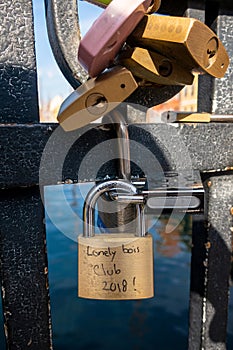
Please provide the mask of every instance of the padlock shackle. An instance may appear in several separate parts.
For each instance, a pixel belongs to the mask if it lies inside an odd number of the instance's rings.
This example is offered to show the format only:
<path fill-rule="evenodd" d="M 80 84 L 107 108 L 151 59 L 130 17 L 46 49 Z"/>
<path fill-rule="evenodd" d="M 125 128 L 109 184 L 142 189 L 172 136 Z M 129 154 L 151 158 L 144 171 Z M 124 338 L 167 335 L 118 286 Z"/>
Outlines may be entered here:
<path fill-rule="evenodd" d="M 111 180 L 99 184 L 91 189 L 88 193 L 84 203 L 83 214 L 83 237 L 93 237 L 94 235 L 93 229 L 95 225 L 95 208 L 98 198 L 104 193 L 109 191 L 113 191 L 124 190 L 129 193 L 133 194 L 137 194 L 137 190 L 135 186 L 130 183 L 123 180 Z M 138 232 L 134 235 L 139 236 L 145 236 L 145 225 L 144 210 L 144 205 L 139 204 L 135 207 L 137 208 Z"/>
<path fill-rule="evenodd" d="M 125 180 L 131 181 L 131 176 L 130 155 L 130 144 L 129 139 L 128 126 L 123 115 L 122 114 L 119 110 L 120 109 L 116 109 L 110 112 L 109 116 L 110 118 L 112 123 L 114 123 L 118 141 L 119 163 L 119 175 L 118 173 L 119 178 L 121 178 Z"/>

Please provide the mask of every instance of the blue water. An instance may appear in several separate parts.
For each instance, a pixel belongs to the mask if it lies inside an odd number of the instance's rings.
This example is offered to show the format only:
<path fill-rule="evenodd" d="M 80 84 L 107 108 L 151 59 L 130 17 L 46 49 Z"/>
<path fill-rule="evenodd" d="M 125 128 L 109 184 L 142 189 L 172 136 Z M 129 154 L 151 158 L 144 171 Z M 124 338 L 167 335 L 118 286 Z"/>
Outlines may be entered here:
<path fill-rule="evenodd" d="M 75 186 L 66 185 L 60 193 L 59 186 L 46 188 L 46 204 L 48 212 L 52 219 L 47 215 L 46 222 L 49 265 L 49 273 L 53 336 L 54 350 L 98 349 L 127 350 L 131 349 L 138 350 L 150 349 L 167 350 L 187 350 L 190 259 L 191 232 L 190 218 L 186 218 L 175 231 L 170 234 L 164 234 L 163 226 L 165 219 L 156 224 L 151 230 L 154 238 L 155 262 L 155 297 L 151 299 L 138 301 L 101 301 L 81 299 L 77 297 L 77 247 L 76 238 L 77 232 L 81 232 L 81 222 L 77 218 L 81 217 L 82 209 L 82 200 L 79 192 Z M 230 314 L 228 336 L 228 350 L 233 349 L 233 293 L 231 293 L 230 306 Z M 5 349 L 3 332 L 0 327 L 0 350 Z M 62 202 L 62 192 L 64 193 L 68 206 Z M 63 233 L 66 227 L 66 234 L 75 240 L 68 239 Z M 0 309 L 0 324 L 2 324 L 1 316 L 2 314 Z"/>

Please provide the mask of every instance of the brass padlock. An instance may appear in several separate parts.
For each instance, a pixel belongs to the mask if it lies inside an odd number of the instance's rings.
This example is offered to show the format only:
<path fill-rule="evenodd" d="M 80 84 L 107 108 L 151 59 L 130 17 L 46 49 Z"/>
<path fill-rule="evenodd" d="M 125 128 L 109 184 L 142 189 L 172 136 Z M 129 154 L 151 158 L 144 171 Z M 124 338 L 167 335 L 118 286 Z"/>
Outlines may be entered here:
<path fill-rule="evenodd" d="M 108 113 L 135 91 L 138 86 L 131 72 L 123 67 L 117 66 L 95 78 L 89 80 L 74 91 L 62 104 L 58 113 L 58 117 L 57 118 L 64 130 L 69 131 L 82 127 Z"/>
<path fill-rule="evenodd" d="M 110 191 L 126 191 L 127 193 L 136 194 L 137 192 L 136 188 L 131 184 L 122 180 L 108 181 L 98 185 L 91 190 L 87 196 L 84 207 L 83 215 L 84 225 L 84 234 L 78 237 L 78 296 L 84 298 L 92 299 L 115 300 L 138 299 L 151 298 L 154 294 L 153 271 L 153 240 L 151 235 L 145 233 L 144 219 L 139 215 L 142 213 L 138 204 L 138 222 L 140 222 L 139 228 L 137 233 L 113 234 L 102 234 L 94 235 L 93 231 L 94 217 L 94 208 L 98 198 L 104 193 Z"/>
<path fill-rule="evenodd" d="M 204 72 L 218 78 L 223 77 L 229 64 L 229 57 L 222 43 L 213 31 L 206 25 L 198 20 L 191 18 L 163 16 L 151 16 L 145 15 L 141 22 L 137 26 L 128 39 L 128 43 L 132 46 L 138 46 L 155 51 L 169 58 L 171 57 L 184 67 L 190 71 Z"/>
<path fill-rule="evenodd" d="M 151 51 L 141 48 L 138 47 L 134 48 L 128 48 L 120 53 L 117 60 L 119 64 L 124 66 L 131 71 L 133 75 L 140 78 L 153 83 L 165 85 L 192 85 L 194 79 L 194 75 L 189 71 L 180 65 L 172 58 L 168 58 L 164 56 L 153 51 Z"/>

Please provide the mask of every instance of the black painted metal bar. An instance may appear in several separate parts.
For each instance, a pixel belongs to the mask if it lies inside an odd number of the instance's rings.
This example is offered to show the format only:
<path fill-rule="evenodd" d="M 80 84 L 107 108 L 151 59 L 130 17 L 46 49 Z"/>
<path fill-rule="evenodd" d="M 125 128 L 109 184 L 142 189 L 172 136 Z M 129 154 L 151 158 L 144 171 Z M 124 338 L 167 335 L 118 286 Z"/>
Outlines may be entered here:
<path fill-rule="evenodd" d="M 227 171 L 228 176 L 207 173 L 203 176 L 206 178 L 206 210 L 205 217 L 194 220 L 192 237 L 193 241 L 191 271 L 190 306 L 189 350 L 202 349 L 210 350 L 215 349 L 224 350 L 227 348 L 226 339 L 228 312 L 229 286 L 229 280 L 231 261 L 231 251 L 232 233 L 230 229 L 232 226 L 232 218 L 230 213 L 230 209 L 233 204 L 233 198 L 232 194 L 233 184 L 233 178 L 231 172 Z M 232 102 L 233 98 L 232 81 L 232 70 L 233 66 L 232 61 L 224 78 L 220 79 L 216 79 L 206 76 L 199 77 L 198 96 L 198 111 L 203 112 L 218 113 L 223 115 L 233 113 Z M 229 2 L 220 2 L 206 1 L 202 10 L 197 12 L 193 9 L 189 10 L 189 16 L 197 16 L 214 30 L 223 42 L 231 58 L 233 47 L 232 34 L 233 16 L 233 9 Z M 212 152 L 215 153 L 216 147 L 212 144 Z M 227 141 L 232 145 L 232 138 Z M 227 155 L 223 151 L 222 156 Z M 208 158 L 208 151 L 206 155 Z"/>
<path fill-rule="evenodd" d="M 47 142 L 53 133 L 54 146 L 45 150 L 48 158 L 48 166 L 53 165 L 53 171 L 47 170 L 47 184 L 55 184 L 68 178 L 77 180 L 77 170 L 85 154 L 99 143 L 109 140 L 116 137 L 112 128 L 100 125 L 86 127 L 73 132 L 66 133 L 55 124 L 43 124 L 21 125 L 0 125 L 0 137 L 2 154 L 0 158 L 0 188 L 34 185 L 39 183 L 39 170 L 41 158 Z M 129 126 L 130 139 L 139 142 L 151 151 L 157 158 L 164 170 L 176 169 L 178 165 L 181 169 L 189 166 L 186 158 L 183 163 L 179 162 L 180 157 L 186 152 L 189 154 L 193 168 L 203 172 L 222 171 L 233 169 L 232 149 L 233 129 L 233 124 L 221 123 L 191 124 L 186 123 L 178 126 L 173 124 L 135 124 Z M 68 153 L 66 163 L 70 166 L 64 166 L 62 177 L 57 173 L 56 166 L 60 165 L 59 155 L 67 145 L 73 146 Z M 110 162 L 107 168 L 102 169 L 99 175 L 103 177 L 107 174 L 117 176 L 116 162 Z M 95 180 L 91 165 L 86 170 L 86 180 Z M 110 148 L 105 151 L 112 159 L 117 156 L 117 151 Z M 134 175 L 136 170 L 133 165 L 132 171 Z M 97 158 L 101 158 L 101 154 L 96 154 Z M 132 155 L 135 152 L 132 145 Z M 17 161 L 14 159 L 17 153 Z"/>
<path fill-rule="evenodd" d="M 37 89 L 37 81 L 36 64 L 34 43 L 33 26 L 32 5 L 30 0 L 22 0 L 16 4 L 12 0 L 7 0 L 0 3 L 0 16 L 1 20 L 0 31 L 0 35 L 1 39 L 0 44 L 0 104 L 1 108 L 0 117 L 0 123 L 31 123 L 39 121 Z"/>
<path fill-rule="evenodd" d="M 222 349 L 226 349 L 226 340 L 228 313 L 229 280 L 231 265 L 231 229 L 233 222 L 231 213 L 231 209 L 233 204 L 233 175 L 219 176 L 215 175 L 206 180 L 207 221 L 205 226 L 207 234 L 207 241 L 206 248 L 207 252 L 206 265 L 206 281 L 203 310 L 203 324 L 202 347 L 209 350 Z"/>
<path fill-rule="evenodd" d="M 191 280 L 190 316 L 189 339 L 189 349 L 193 350 L 196 349 L 227 349 L 226 337 L 228 314 L 229 280 L 231 265 L 231 247 L 232 241 L 231 230 L 233 222 L 231 212 L 231 208 L 233 204 L 233 178 L 232 174 L 225 175 L 216 173 L 209 177 L 205 180 L 206 204 L 206 213 L 205 218 L 201 217 L 194 217 L 192 239 L 193 243 L 192 254 Z"/>
<path fill-rule="evenodd" d="M 233 66 L 232 60 L 230 60 L 230 64 L 224 77 L 220 79 L 215 79 L 209 76 L 203 76 L 199 78 L 198 95 L 198 112 L 206 112 L 218 114 L 233 114 L 232 94 Z M 232 31 L 233 23 L 233 10 L 232 5 L 231 6 L 224 7 L 224 3 L 216 3 L 212 1 L 207 1 L 206 4 L 205 20 L 210 27 L 215 31 L 224 44 L 230 58 L 232 57 L 233 51 L 233 35 Z"/>
<path fill-rule="evenodd" d="M 207 256 L 206 246 L 207 240 L 207 236 L 204 225 L 204 219 L 203 215 L 199 216 L 192 216 L 193 223 L 192 232 L 192 250 L 191 267 L 190 290 L 189 317 L 189 345 L 188 349 L 191 350 L 202 349 L 203 317 L 203 306 L 205 295 L 206 268 L 205 264 Z"/>
<path fill-rule="evenodd" d="M 3 303 L 5 323 L 5 329 L 7 345 L 9 349 L 25 349 L 30 348 L 38 350 L 49 349 L 50 343 L 50 320 L 48 310 L 48 274 L 45 239 L 45 231 L 43 222 L 44 212 L 39 190 L 38 185 L 30 188 L 7 190 L 1 191 L 0 204 L 1 208 L 0 221 L 0 236 L 1 272 Z"/>
<path fill-rule="evenodd" d="M 44 216 L 43 207 L 38 186 L 31 186 L 31 181 L 26 181 L 23 189 L 18 187 L 13 190 L 0 190 L 1 211 L 0 216 L 0 271 L 6 340 L 8 349 L 29 349 L 39 350 L 51 348 L 51 334 L 47 272 L 47 259 L 45 241 L 45 234 L 43 220 Z M 36 64 L 34 42 L 32 0 L 11 1 L 7 0 L 0 3 L 0 38 L 0 121 L 3 128 L 7 125 L 14 125 L 14 130 L 21 130 L 17 123 L 30 123 L 33 130 L 32 123 L 38 123 L 39 119 L 37 89 Z M 21 133 L 20 141 L 11 137 L 13 133 L 9 132 L 8 137 L 1 140 L 1 157 L 9 160 L 20 168 L 16 176 L 23 177 L 28 169 L 24 167 L 26 162 L 29 168 L 33 158 L 38 154 L 36 147 L 32 150 L 32 144 L 33 134 Z M 8 183 L 7 178 L 9 174 L 9 168 L 5 171 L 1 167 L 1 173 L 4 177 L 3 182 Z M 20 144 L 24 146 L 24 155 L 19 155 Z M 18 143 L 18 149 L 13 147 Z M 8 154 L 7 150 L 14 150 Z M 36 145 L 40 143 L 39 138 Z"/>

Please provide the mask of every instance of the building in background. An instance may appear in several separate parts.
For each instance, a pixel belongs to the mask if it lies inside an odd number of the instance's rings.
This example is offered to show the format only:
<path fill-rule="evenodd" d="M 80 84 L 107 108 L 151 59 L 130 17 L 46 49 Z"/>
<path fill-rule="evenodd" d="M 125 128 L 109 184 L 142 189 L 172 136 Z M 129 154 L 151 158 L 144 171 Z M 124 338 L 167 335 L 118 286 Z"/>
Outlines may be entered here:
<path fill-rule="evenodd" d="M 181 111 L 196 112 L 197 110 L 197 104 L 198 84 L 198 76 L 195 76 L 194 82 L 192 85 L 188 85 L 183 88 L 180 93 L 180 101 L 179 110 Z"/>
<path fill-rule="evenodd" d="M 57 122 L 57 115 L 60 107 L 64 99 L 62 96 L 58 95 L 56 96 L 44 103 L 42 102 L 40 106 L 40 121 L 43 122 Z"/>
<path fill-rule="evenodd" d="M 158 121 L 161 114 L 162 113 L 166 111 L 178 111 L 182 112 L 185 111 L 192 112 L 196 112 L 197 110 L 197 105 L 198 83 L 198 77 L 196 74 L 194 81 L 192 85 L 188 85 L 183 88 L 180 93 L 164 103 L 154 107 L 148 110 L 147 116 L 147 120 L 145 120 L 149 123 L 152 123 Z"/>

